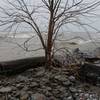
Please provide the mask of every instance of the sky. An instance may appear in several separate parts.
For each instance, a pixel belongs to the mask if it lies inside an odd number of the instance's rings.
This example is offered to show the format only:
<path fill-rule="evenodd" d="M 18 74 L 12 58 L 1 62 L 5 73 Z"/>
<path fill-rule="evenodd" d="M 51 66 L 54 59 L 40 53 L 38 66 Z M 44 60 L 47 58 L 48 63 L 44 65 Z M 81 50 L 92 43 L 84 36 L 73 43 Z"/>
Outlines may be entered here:
<path fill-rule="evenodd" d="M 95 12 L 98 13 L 98 16 L 95 17 L 90 17 L 86 19 L 83 19 L 81 18 L 83 22 L 89 23 L 91 25 L 99 30 L 100 28 L 99 27 L 100 27 L 100 16 L 99 16 L 100 15 L 100 9 L 99 9 L 100 7 L 98 7 L 98 9 L 97 8 Z M 83 32 L 84 31 L 80 26 L 77 26 L 75 25 L 73 26 L 73 25 L 69 25 L 67 27 L 69 31 L 72 31 L 72 32 Z M 28 26 L 25 24 L 25 25 L 22 25 L 22 26 L 20 25 L 19 31 L 25 32 L 26 31 L 26 32 L 31 32 L 33 30 L 30 28 L 30 26 Z M 5 7 L 7 6 L 8 7 L 8 5 L 5 3 L 6 0 L 0 0 L 0 6 Z M 41 0 L 33 0 L 34 5 L 39 5 Z M 5 27 L 0 27 L 0 31 L 2 31 L 2 29 L 5 29 Z M 88 28 L 89 31 L 94 31 L 94 29 Z M 62 31 L 66 31 L 66 28 L 62 28 Z M 85 2 L 90 2 L 90 0 L 84 0 Z M 42 26 L 43 25 L 43 22 L 45 20 L 41 21 Z M 96 0 L 91 0 L 91 2 Z M 12 0 L 12 1 L 15 1 L 15 0 Z M 26 0 L 26 1 L 29 1 L 29 0 Z M 97 0 L 97 1 L 100 1 L 100 0 Z M 11 1 L 11 0 L 10 0 Z M 45 27 L 45 26 L 44 26 Z M 43 27 L 42 27 L 43 28 Z M 4 30 L 3 30 L 4 31 Z M 6 31 L 6 30 L 5 31 Z"/>

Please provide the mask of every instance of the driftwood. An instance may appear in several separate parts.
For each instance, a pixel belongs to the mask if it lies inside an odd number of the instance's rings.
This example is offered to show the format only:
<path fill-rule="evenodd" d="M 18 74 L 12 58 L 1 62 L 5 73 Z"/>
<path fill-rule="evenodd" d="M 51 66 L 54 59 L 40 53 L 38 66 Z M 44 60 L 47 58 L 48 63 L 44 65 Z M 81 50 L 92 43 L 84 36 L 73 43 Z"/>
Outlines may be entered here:
<path fill-rule="evenodd" d="M 45 65 L 45 57 L 43 56 L 41 57 L 34 57 L 21 59 L 15 60 L 10 61 L 0 62 L 0 75 L 12 75 L 21 73 L 31 68 L 35 68 L 36 67 L 44 65 L 43 66 Z M 55 57 L 54 62 L 56 62 L 57 65 L 57 60 Z M 52 64 L 55 65 L 55 63 Z"/>
<path fill-rule="evenodd" d="M 43 56 L 41 57 L 35 57 L 22 59 L 10 61 L 0 62 L 0 74 L 3 75 L 11 75 L 18 74 L 27 70 L 27 69 L 34 68 L 40 66 L 45 65 L 45 57 Z M 60 62 L 59 61 L 55 56 L 54 60 L 53 65 L 54 66 L 62 67 L 62 63 Z"/>
<path fill-rule="evenodd" d="M 16 60 L 3 62 L 0 62 L 0 74 L 3 75 L 11 75 L 20 73 L 28 69 L 33 68 L 39 66 L 41 66 L 45 64 L 45 57 L 31 57 L 33 58 L 28 58 Z"/>

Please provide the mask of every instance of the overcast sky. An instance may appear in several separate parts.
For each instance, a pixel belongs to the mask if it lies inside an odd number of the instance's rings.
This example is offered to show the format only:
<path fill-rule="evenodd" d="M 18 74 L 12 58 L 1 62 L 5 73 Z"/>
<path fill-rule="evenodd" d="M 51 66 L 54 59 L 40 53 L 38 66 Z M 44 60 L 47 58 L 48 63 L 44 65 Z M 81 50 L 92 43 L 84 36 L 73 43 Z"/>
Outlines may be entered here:
<path fill-rule="evenodd" d="M 89 18 L 90 21 L 89 22 L 92 25 L 98 29 L 100 29 L 100 16 L 99 15 L 100 15 L 100 9 L 99 8 L 96 10 L 96 13 L 98 13 L 98 16 L 94 18 Z M 80 27 L 76 28 L 76 26 L 72 26 L 72 25 L 68 26 L 69 30 L 71 30 L 71 31 L 78 31 L 79 32 L 79 31 L 84 31 Z M 27 27 L 27 25 L 23 25 L 24 28 L 20 28 L 20 30 L 22 30 L 22 31 L 32 31 L 30 27 Z M 0 0 L 0 6 L 2 6 L 2 7 L 6 7 L 5 5 L 8 5 L 4 1 L 6 1 L 6 0 Z M 33 0 L 34 5 L 37 5 L 38 4 L 39 6 L 41 0 Z M 95 1 L 95 0 L 85 0 L 85 2 Z M 84 22 L 88 22 L 86 19 L 82 19 Z M 0 27 L 0 31 L 1 31 L 1 29 L 3 29 L 4 27 Z M 93 30 L 89 29 L 89 31 L 93 31 Z M 29 1 L 29 0 L 26 0 L 26 1 Z M 100 0 L 97 0 L 97 1 L 100 1 Z M 11 0 L 14 1 L 14 0 Z M 28 29 L 26 30 L 26 29 Z M 21 27 L 21 26 L 20 26 Z M 27 28 L 26 28 L 27 27 Z"/>

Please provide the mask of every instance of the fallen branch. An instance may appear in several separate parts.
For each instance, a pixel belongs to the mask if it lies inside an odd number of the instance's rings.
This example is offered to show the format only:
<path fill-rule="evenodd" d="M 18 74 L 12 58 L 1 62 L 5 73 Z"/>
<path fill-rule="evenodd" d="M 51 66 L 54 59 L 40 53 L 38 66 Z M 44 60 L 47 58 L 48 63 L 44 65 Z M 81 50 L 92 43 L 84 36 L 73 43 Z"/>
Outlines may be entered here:
<path fill-rule="evenodd" d="M 45 57 L 31 57 L 33 58 L 28 58 L 16 60 L 3 62 L 0 62 L 0 74 L 3 75 L 11 75 L 20 73 L 28 69 L 33 68 L 39 66 L 45 65 Z"/>

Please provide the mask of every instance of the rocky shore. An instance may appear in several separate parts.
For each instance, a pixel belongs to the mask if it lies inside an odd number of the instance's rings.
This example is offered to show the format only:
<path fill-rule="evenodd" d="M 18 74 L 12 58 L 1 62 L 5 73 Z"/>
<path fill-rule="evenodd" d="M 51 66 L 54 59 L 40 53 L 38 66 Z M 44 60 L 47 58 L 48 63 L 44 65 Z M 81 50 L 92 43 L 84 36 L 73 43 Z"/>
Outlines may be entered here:
<path fill-rule="evenodd" d="M 100 100 L 100 87 L 93 86 L 84 82 L 83 84 L 79 79 L 74 78 L 76 77 L 72 75 L 65 69 L 67 68 L 54 68 L 50 71 L 46 69 L 43 67 L 36 67 L 38 68 L 30 69 L 21 74 L 14 76 L 7 77 L 1 76 L 0 77 L 0 100 Z"/>

